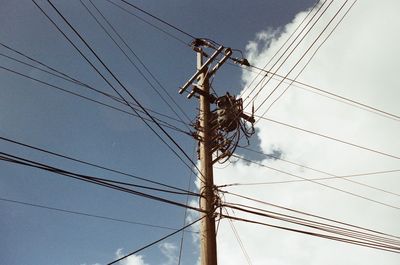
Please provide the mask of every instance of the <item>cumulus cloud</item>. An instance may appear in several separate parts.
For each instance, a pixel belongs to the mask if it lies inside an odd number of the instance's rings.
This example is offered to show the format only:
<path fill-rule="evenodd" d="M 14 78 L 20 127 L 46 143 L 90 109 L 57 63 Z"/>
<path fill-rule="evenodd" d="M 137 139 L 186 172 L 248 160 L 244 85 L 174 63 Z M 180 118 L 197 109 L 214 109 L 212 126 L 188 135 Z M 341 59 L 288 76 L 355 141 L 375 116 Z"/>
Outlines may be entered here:
<path fill-rule="evenodd" d="M 166 258 L 166 262 L 162 263 L 162 265 L 170 265 L 177 264 L 178 262 L 178 249 L 176 245 L 168 242 L 167 242 L 160 244 L 160 246 L 159 247 L 162 253 L 165 257 Z"/>
<path fill-rule="evenodd" d="M 400 67 L 398 51 L 400 21 L 397 12 L 400 8 L 400 2 L 392 0 L 378 1 L 359 1 L 317 53 L 297 80 L 399 115 L 400 82 L 396 73 Z M 266 113 L 265 117 L 280 121 L 395 155 L 399 155 L 400 145 L 398 138 L 400 127 L 398 122 L 310 92 L 304 87 L 291 86 Z M 284 206 L 386 232 L 390 234 L 399 235 L 400 214 L 398 210 L 309 182 L 299 182 L 270 185 L 236 186 L 224 188 L 230 191 Z M 253 264 L 374 264 L 399 264 L 399 255 L 345 244 L 244 223 L 234 222 Z M 398 160 L 328 140 L 261 119 L 256 125 L 260 146 L 256 147 L 266 154 L 284 153 L 284 158 L 298 163 L 338 175 L 344 175 L 400 168 Z M 303 11 L 297 15 L 291 23 L 280 29 L 269 29 L 258 34 L 247 46 L 247 57 L 252 64 L 263 67 L 308 13 Z M 221 170 L 215 169 L 215 180 L 218 185 L 233 183 L 255 183 L 296 179 L 263 167 L 240 160 Z M 228 222 L 224 219 L 220 225 L 218 235 L 219 264 L 244 264 L 246 261 Z M 277 72 L 284 77 L 321 31 L 344 1 L 336 1 L 287 61 Z M 326 180 L 321 183 L 391 205 L 400 206 L 399 197 L 341 180 Z M 358 181 L 386 190 L 398 193 L 400 184 L 396 174 L 382 174 L 353 178 Z M 327 177 L 303 167 L 272 159 L 262 159 L 260 163 L 307 178 Z M 256 109 L 277 85 L 279 81 L 272 79 L 259 94 L 255 101 Z M 281 85 L 255 114 L 262 115 L 268 107 L 285 89 L 287 85 Z M 256 78 L 256 73 L 243 71 L 244 89 Z M 315 48 L 310 53 L 288 77 L 294 79 Z M 228 195 L 226 201 L 251 205 L 251 202 Z M 242 92 L 245 103 L 256 94 L 247 89 Z M 229 215 L 257 218 L 230 210 Z M 277 223 L 263 218 L 264 222 Z M 276 71 L 277 65 L 271 71 Z"/>
<path fill-rule="evenodd" d="M 149 264 L 145 263 L 144 258 L 142 255 L 132 255 L 121 261 L 120 262 L 121 265 L 147 265 Z M 118 249 L 115 254 L 117 259 L 122 257 L 126 254 L 123 253 L 123 249 Z"/>

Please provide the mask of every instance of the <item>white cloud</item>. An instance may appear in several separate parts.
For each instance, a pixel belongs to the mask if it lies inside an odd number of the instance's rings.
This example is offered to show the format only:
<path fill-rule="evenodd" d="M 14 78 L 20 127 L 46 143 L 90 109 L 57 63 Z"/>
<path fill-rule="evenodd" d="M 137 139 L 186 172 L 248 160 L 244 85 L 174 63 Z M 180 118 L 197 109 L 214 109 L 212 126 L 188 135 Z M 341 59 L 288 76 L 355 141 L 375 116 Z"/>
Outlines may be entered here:
<path fill-rule="evenodd" d="M 383 1 L 358 1 L 339 27 L 318 52 L 298 80 L 390 112 L 399 115 L 400 81 L 396 74 L 400 66 L 400 58 L 398 50 L 400 22 L 397 12 L 400 8 L 400 1 L 387 0 Z M 399 122 L 382 117 L 292 86 L 267 113 L 267 117 L 388 153 L 399 155 L 400 145 L 398 138 L 400 131 Z M 254 265 L 259 264 L 287 265 L 292 264 L 399 264 L 400 259 L 397 254 L 380 251 L 244 223 L 234 222 Z M 266 201 L 396 235 L 400 235 L 400 214 L 397 210 L 311 183 L 300 183 L 230 187 L 230 191 Z M 367 172 L 400 168 L 400 161 L 304 133 L 263 120 L 256 124 L 261 150 L 267 154 L 277 147 L 283 150 L 286 159 L 339 175 Z M 262 67 L 287 38 L 307 13 L 303 12 L 297 15 L 293 22 L 278 30 L 269 29 L 259 34 L 247 47 L 247 57 L 252 64 Z M 216 169 L 214 174 L 217 184 L 259 182 L 295 179 L 259 166 L 239 161 L 222 170 Z M 220 264 L 246 264 L 245 259 L 227 221 L 221 221 L 218 236 L 218 254 Z M 392 205 L 400 206 L 400 198 L 341 180 L 329 180 L 322 183 Z M 312 33 L 278 72 L 282 75 L 286 74 L 344 1 L 338 1 L 329 10 Z M 354 180 L 399 193 L 400 182 L 396 174 L 358 177 Z M 260 162 L 306 178 L 327 176 L 279 161 L 265 160 Z M 262 90 L 255 103 L 256 108 L 278 83 L 273 80 Z M 282 86 L 257 114 L 262 114 L 266 108 L 286 86 Z M 256 74 L 243 72 L 243 81 L 246 86 Z M 227 196 L 227 200 L 249 205 L 251 202 Z M 289 77 L 297 76 L 297 69 Z M 234 212 L 239 216 L 246 216 L 238 212 Z"/>
<path fill-rule="evenodd" d="M 148 265 L 144 260 L 142 255 L 132 255 L 121 261 L 120 262 L 121 265 Z M 124 255 L 122 251 L 124 250 L 122 249 L 118 249 L 115 254 L 117 259 L 123 257 Z"/>
<path fill-rule="evenodd" d="M 162 263 L 162 265 L 174 265 L 178 263 L 178 250 L 176 245 L 168 242 L 167 242 L 160 244 L 160 246 L 159 247 L 162 253 L 166 258 L 166 262 Z"/>

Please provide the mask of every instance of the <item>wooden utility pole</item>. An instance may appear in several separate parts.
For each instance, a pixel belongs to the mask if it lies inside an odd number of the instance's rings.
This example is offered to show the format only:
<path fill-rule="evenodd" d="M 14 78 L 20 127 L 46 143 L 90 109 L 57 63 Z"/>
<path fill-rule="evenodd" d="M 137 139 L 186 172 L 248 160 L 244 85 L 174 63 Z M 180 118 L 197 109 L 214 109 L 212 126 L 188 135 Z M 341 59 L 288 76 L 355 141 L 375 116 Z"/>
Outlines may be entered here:
<path fill-rule="evenodd" d="M 200 176 L 201 181 L 200 188 L 200 193 L 202 196 L 200 200 L 200 208 L 206 213 L 201 213 L 204 217 L 201 222 L 200 240 L 201 246 L 201 265 L 217 265 L 216 235 L 215 230 L 215 218 L 214 214 L 215 200 L 213 176 L 213 172 L 211 142 L 211 131 L 210 124 L 211 116 L 210 109 L 209 86 L 209 80 L 206 68 L 201 73 L 198 77 L 197 87 L 201 90 L 199 97 L 200 104 L 199 123 L 199 137 L 200 141 L 199 152 L 201 166 L 200 167 Z M 197 53 L 197 69 L 200 70 L 203 65 L 203 53 L 201 49 Z"/>
<path fill-rule="evenodd" d="M 201 265 L 217 265 L 217 252 L 215 226 L 215 213 L 217 197 L 214 190 L 213 173 L 213 163 L 229 154 L 226 145 L 229 141 L 223 142 L 222 149 L 216 137 L 219 135 L 217 130 L 226 130 L 225 133 L 230 131 L 225 128 L 223 124 L 215 127 L 217 120 L 214 116 L 219 113 L 212 115 L 210 108 L 211 103 L 215 103 L 219 100 L 210 94 L 209 78 L 214 75 L 219 68 L 228 60 L 232 53 L 232 49 L 221 46 L 217 48 L 206 40 L 201 39 L 197 39 L 192 42 L 192 47 L 197 53 L 197 70 L 179 90 L 180 95 L 193 84 L 193 89 L 186 98 L 190 98 L 195 95 L 199 98 L 200 104 L 200 111 L 197 125 L 195 126 L 197 133 L 195 137 L 199 142 L 200 173 L 199 177 L 201 181 L 200 186 L 200 207 L 202 211 L 202 216 L 200 236 L 201 252 Z M 228 110 L 221 111 L 221 121 L 228 121 L 229 125 L 237 119 L 242 115 L 242 108 L 237 108 L 237 102 L 241 102 L 232 97 L 227 94 L 228 102 L 232 104 L 227 106 Z M 215 50 L 211 56 L 205 55 L 202 47 L 207 47 Z M 224 154 L 217 156 L 213 159 L 213 152 L 221 148 Z M 218 59 L 216 58 L 223 53 L 222 58 Z M 204 63 L 203 60 L 204 56 L 208 57 Z M 234 119 L 229 122 L 229 118 Z M 197 80 L 196 84 L 192 83 Z"/>

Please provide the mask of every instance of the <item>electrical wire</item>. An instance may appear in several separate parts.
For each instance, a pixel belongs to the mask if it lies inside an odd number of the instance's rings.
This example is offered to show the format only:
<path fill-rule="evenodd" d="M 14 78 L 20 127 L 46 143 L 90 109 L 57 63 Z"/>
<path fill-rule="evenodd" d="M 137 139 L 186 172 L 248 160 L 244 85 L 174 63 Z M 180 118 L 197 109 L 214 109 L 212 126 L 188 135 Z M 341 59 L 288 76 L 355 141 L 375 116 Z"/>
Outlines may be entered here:
<path fill-rule="evenodd" d="M 107 263 L 107 265 L 111 265 L 116 263 L 124 259 L 141 251 L 158 243 L 176 234 L 193 225 L 203 219 L 206 216 L 203 216 L 195 221 L 187 225 L 186 225 L 178 230 L 175 231 L 163 237 L 136 250 L 132 252 L 109 263 Z"/>
<path fill-rule="evenodd" d="M 280 63 L 278 67 L 274 72 L 278 72 L 285 63 L 292 55 L 298 47 L 303 41 L 322 17 L 329 8 L 333 2 L 333 0 L 331 0 L 327 6 L 321 13 L 306 32 L 303 36 L 299 41 L 289 53 L 284 60 Z M 300 37 L 302 33 L 312 21 L 322 8 L 326 1 L 319 7 L 319 8 L 314 15 L 299 34 L 298 35 L 295 40 L 293 40 L 291 44 L 294 44 L 298 36 L 299 37 Z M 271 80 L 273 76 L 271 75 L 268 79 L 261 87 L 250 102 L 247 106 L 256 99 L 256 98 L 262 90 Z M 290 45 L 285 51 L 270 69 L 271 72 L 273 68 L 281 59 L 290 48 Z M 267 76 L 264 76 L 257 84 L 253 90 L 255 90 L 258 86 Z M 281 84 L 277 84 L 279 85 L 273 90 L 270 93 L 267 97 L 268 98 L 277 88 Z M 257 108 L 258 111 L 258 109 L 261 105 Z M 286 77 L 288 76 L 287 74 Z"/>
<path fill-rule="evenodd" d="M 232 220 L 233 219 L 228 218 L 229 223 L 231 228 L 238 243 L 245 258 L 248 265 L 252 265 L 252 263 L 251 259 L 246 250 L 235 226 Z M 224 208 L 225 211 L 227 216 L 230 216 L 226 208 Z M 231 210 L 233 210 L 232 208 Z"/>
<path fill-rule="evenodd" d="M 325 38 L 318 46 L 310 57 L 299 72 L 297 74 L 284 90 L 268 107 L 264 113 L 264 114 L 268 112 L 273 105 L 281 98 L 292 85 L 296 79 L 300 76 L 305 69 L 310 63 L 323 44 L 327 41 L 346 16 L 353 7 L 357 1 L 358 0 L 355 0 L 350 6 L 345 13 L 336 24 Z"/>
<path fill-rule="evenodd" d="M 69 27 L 79 38 L 97 59 L 101 64 L 119 85 L 134 101 L 146 114 L 157 126 L 167 137 L 182 153 L 200 174 L 201 173 L 195 162 L 193 162 L 187 154 L 182 148 L 158 123 L 146 110 L 125 86 L 121 82 L 102 60 L 92 48 L 69 22 L 51 2 L 52 1 L 46 0 Z M 128 103 L 126 100 L 121 94 L 107 79 L 88 59 L 79 49 L 68 37 L 56 24 L 36 2 L 33 0 L 32 1 L 49 20 L 58 30 L 85 59 L 92 67 L 103 79 L 128 105 Z M 183 163 L 189 168 L 191 167 L 161 136 L 157 131 L 146 122 L 143 118 L 142 120 L 146 125 L 177 157 Z M 132 106 L 131 109 L 142 118 L 135 110 Z M 202 179 L 198 177 L 199 181 L 203 181 Z"/>
<path fill-rule="evenodd" d="M 99 165 L 94 163 L 85 161 L 75 158 L 62 154 L 51 151 L 35 146 L 24 143 L 8 138 L 0 136 L 0 140 L 1 140 L 14 144 L 38 151 L 43 153 L 62 158 L 79 163 L 85 165 L 104 170 L 108 172 L 115 173 L 124 176 L 139 180 L 150 183 L 154 184 L 167 188 L 183 192 L 187 192 L 186 191 L 185 189 L 173 186 L 160 182 L 152 180 L 142 177 L 129 173 Z"/>
<path fill-rule="evenodd" d="M 264 222 L 260 222 L 252 220 L 241 218 L 223 215 L 222 217 L 229 218 L 233 220 L 234 220 L 266 226 L 279 229 L 308 235 L 327 239 L 338 241 L 355 245 L 357 245 L 385 251 L 396 253 L 400 253 L 400 248 L 396 247 L 394 247 L 382 244 L 372 244 L 370 243 L 357 240 L 353 240 L 342 237 L 333 236 L 302 230 L 281 226 L 270 224 Z"/>
<path fill-rule="evenodd" d="M 268 154 L 265 154 L 259 151 L 256 151 L 246 147 L 240 147 L 245 150 L 246 150 L 269 157 L 273 159 L 279 160 L 294 165 L 320 173 L 330 176 L 331 177 L 319 178 L 313 178 L 313 180 L 339 179 L 370 188 L 376 190 L 389 194 L 394 195 L 400 197 L 400 194 L 389 191 L 382 189 L 369 185 L 356 181 L 348 179 L 350 177 L 345 175 L 344 176 L 340 176 L 321 170 L 317 169 L 284 159 L 280 158 L 280 157 Z M 241 184 L 241 183 L 230 184 L 220 185 L 225 187 L 230 186 L 254 185 L 267 184 L 289 183 L 296 182 L 301 182 L 306 180 L 291 180 L 287 181 L 266 182 L 250 183 L 245 183 Z M 392 170 L 388 171 L 373 172 L 374 174 L 378 174 L 390 172 L 396 172 L 400 171 L 400 170 Z M 364 174 L 356 174 L 359 176 L 367 175 L 371 175 L 372 171 Z"/>
<path fill-rule="evenodd" d="M 176 231 L 178 229 L 172 227 L 162 226 L 151 224 L 124 219 L 111 217 L 84 212 L 53 207 L 41 204 L 37 204 L 24 201 L 10 199 L 2 197 L 0 197 L 0 201 L 16 204 L 20 205 L 33 207 L 52 211 L 57 212 L 68 214 L 75 215 L 90 217 L 103 220 L 121 223 L 125 223 L 133 225 L 143 226 L 147 227 L 156 228 L 167 230 L 172 230 Z M 186 230 L 187 232 L 194 233 L 198 233 L 198 232 L 190 230 Z"/>
<path fill-rule="evenodd" d="M 81 35 L 70 23 L 62 14 L 51 2 L 50 0 L 46 0 L 63 20 L 74 32 L 85 45 L 92 53 L 107 71 L 119 85 L 130 97 L 146 114 L 172 143 L 177 147 L 180 151 L 197 170 L 201 175 L 201 171 L 179 144 L 175 140 L 171 135 L 162 128 L 159 123 L 155 120 L 151 114 L 146 111 L 146 110 L 141 104 L 125 86 L 110 69 L 97 54 L 85 40 Z M 175 150 L 161 137 L 157 131 L 146 122 L 143 118 L 142 120 L 153 133 L 174 153 L 187 167 L 191 169 L 191 168 Z M 102 75 L 103 78 L 124 101 L 128 104 L 128 102 L 123 97 L 119 91 Z M 197 177 L 201 181 L 203 181 L 202 178 Z M 132 108 L 135 112 L 134 108 Z"/>
<path fill-rule="evenodd" d="M 58 168 L 24 158 L 6 153 L 0 151 L 0 160 L 7 162 L 25 166 L 39 169 L 50 172 L 70 178 L 90 183 L 123 192 L 138 196 L 172 205 L 190 209 L 201 212 L 205 212 L 203 210 L 198 208 L 194 207 L 178 202 L 167 199 L 157 196 L 138 191 L 114 184 L 113 183 L 114 181 L 76 173 Z"/>
<path fill-rule="evenodd" d="M 193 35 L 175 26 L 160 18 L 154 15 L 135 5 L 124 0 L 119 0 L 124 3 L 147 15 L 168 26 L 185 35 L 193 39 L 195 39 L 197 38 Z"/>
<path fill-rule="evenodd" d="M 183 244 L 184 242 L 185 228 L 182 232 L 180 242 L 179 251 L 178 260 L 177 264 L 180 265 L 181 263 L 183 251 Z M 187 189 L 188 194 L 191 190 L 192 180 L 192 173 L 190 170 L 189 175 L 189 179 Z M 183 225 L 185 225 L 188 212 L 188 211 L 186 208 L 184 211 Z M 185 204 L 188 205 L 189 203 L 189 196 L 186 196 L 186 200 Z M 194 146 L 193 151 L 194 155 L 196 155 L 196 146 Z"/>
<path fill-rule="evenodd" d="M 400 156 L 394 155 L 377 150 L 349 142 L 336 138 L 309 130 L 296 126 L 286 123 L 282 122 L 272 119 L 261 116 L 256 115 L 254 116 L 260 119 L 264 120 L 284 126 L 297 130 L 301 131 L 321 137 L 327 139 L 358 148 L 364 150 L 378 154 L 400 160 Z"/>
<path fill-rule="evenodd" d="M 71 83 L 76 84 L 83 87 L 100 94 L 120 103 L 126 105 L 124 101 L 117 97 L 110 94 L 97 89 L 92 86 L 77 79 L 72 77 L 69 75 L 46 64 L 23 53 L 1 43 L 0 45 L 12 51 L 17 53 L 26 58 L 52 71 L 46 70 L 26 62 L 17 59 L 7 55 L 0 53 L 0 55 L 9 59 L 33 68 L 64 80 Z M 150 112 L 163 117 L 173 120 L 180 123 L 183 121 L 148 108 L 145 109 Z M 137 107 L 134 102 L 129 102 L 130 105 Z M 135 109 L 139 112 L 143 112 L 140 109 Z M 187 124 L 184 121 L 183 124 Z M 50 71 L 56 72 L 54 73 Z"/>
<path fill-rule="evenodd" d="M 392 239 L 393 238 L 384 237 L 370 233 L 363 232 L 356 230 L 320 222 L 309 219 L 302 218 L 286 214 L 284 214 L 246 205 L 233 203 L 223 204 L 223 207 L 226 207 L 255 215 L 274 219 L 286 222 L 292 223 L 292 224 L 305 226 L 314 229 L 316 229 L 331 233 L 339 234 L 339 235 L 352 237 L 358 239 L 362 239 L 369 242 L 374 243 L 378 242 L 380 243 L 394 245 L 400 248 L 400 241 Z"/>
<path fill-rule="evenodd" d="M 186 42 L 180 38 L 179 38 L 165 30 L 142 18 L 129 10 L 109 0 L 104 0 L 106 1 L 117 7 L 123 11 L 135 17 L 145 23 L 149 25 L 159 31 L 176 40 L 186 46 L 190 46 L 191 45 L 187 42 Z"/>
<path fill-rule="evenodd" d="M 276 65 L 289 50 L 290 48 L 296 41 L 301 35 L 303 32 L 314 19 L 315 17 L 320 11 L 327 1 L 328 0 L 326 0 L 321 4 L 319 5 L 319 3 L 320 2 L 316 2 L 301 22 L 291 34 L 281 47 L 279 49 L 268 61 L 262 68 L 262 70 L 266 70 L 265 69 L 275 57 L 276 57 L 286 44 L 298 30 L 301 26 L 307 19 L 312 13 L 318 5 L 319 7 L 314 14 L 293 40 L 291 42 L 281 55 L 272 66 L 268 72 L 271 72 L 272 70 Z M 244 100 L 244 101 L 248 99 L 250 96 L 255 90 L 263 81 L 267 76 L 266 75 L 262 77 L 262 78 L 255 86 L 250 92 Z M 259 76 L 259 74 L 264 71 L 260 70 L 255 78 L 253 78 L 249 85 L 248 85 L 246 89 L 243 90 L 242 95 L 246 92 Z M 298 44 L 292 51 L 293 52 L 301 42 L 304 39 L 301 39 Z M 275 72 L 279 71 L 280 66 Z M 272 75 L 269 77 L 271 78 L 274 76 Z M 306 33 L 303 38 L 307 35 Z M 311 28 L 313 27 L 312 25 Z M 282 66 L 283 62 L 281 65 Z"/>
<path fill-rule="evenodd" d="M 397 121 L 400 121 L 400 116 L 377 108 L 366 104 L 343 96 L 320 88 L 303 82 L 286 77 L 275 72 L 271 72 L 269 71 L 253 65 L 250 65 L 247 67 L 240 66 L 232 63 L 227 64 L 241 69 L 245 71 L 251 71 L 249 72 L 259 73 L 250 69 L 253 68 L 259 71 L 265 72 L 266 75 L 273 75 L 272 79 L 279 81 L 284 80 L 283 83 L 289 84 L 293 81 L 292 87 L 294 87 L 331 99 L 348 105 L 359 109 L 373 113 L 377 115 Z"/>
<path fill-rule="evenodd" d="M 232 156 L 236 157 L 249 163 L 255 164 L 269 169 L 284 174 L 310 182 L 321 186 L 341 192 L 346 194 L 366 200 L 372 202 L 388 207 L 398 210 L 400 210 L 400 207 L 392 205 L 379 201 L 348 191 L 328 185 L 329 184 L 322 183 L 312 179 L 305 178 L 295 174 L 282 170 L 272 167 L 266 165 L 259 162 L 256 162 L 233 154 Z"/>
<path fill-rule="evenodd" d="M 128 44 L 121 35 L 103 14 L 96 6 L 91 0 L 88 0 L 96 10 L 107 24 L 129 50 L 131 53 L 156 83 L 164 92 L 175 106 L 176 106 L 185 117 L 190 123 L 191 120 L 184 111 L 161 83 L 154 75 Z M 172 106 L 162 95 L 159 91 L 150 81 L 146 76 L 135 63 L 131 58 L 118 43 L 111 34 L 101 23 L 97 18 L 93 12 L 88 8 L 82 0 L 80 0 L 81 3 L 96 22 L 103 30 L 106 34 L 114 43 L 119 49 L 123 53 L 130 63 L 139 73 L 146 81 L 149 85 L 158 95 L 162 100 L 178 118 L 183 124 L 186 124 L 180 116 L 175 110 Z M 189 130 L 191 128 L 187 127 Z"/>
<path fill-rule="evenodd" d="M 353 228 L 377 234 L 384 236 L 390 237 L 396 239 L 400 239 L 400 237 L 398 236 L 391 235 L 386 233 L 374 230 L 365 228 L 355 225 L 340 221 L 324 217 L 314 214 L 309 213 L 302 211 L 296 210 L 292 208 L 282 206 L 257 199 L 246 196 L 231 192 L 227 191 L 224 191 L 220 190 L 221 192 L 244 199 L 261 204 L 273 207 L 292 212 L 299 214 L 305 215 L 311 217 L 320 219 L 326 221 Z"/>
<path fill-rule="evenodd" d="M 37 82 L 66 93 L 70 94 L 97 104 L 101 105 L 110 109 L 130 115 L 138 118 L 145 119 L 146 121 L 154 123 L 154 121 L 150 119 L 144 117 L 140 117 L 137 113 L 133 113 L 114 106 L 108 104 L 91 98 L 80 94 L 75 92 L 73 92 L 61 87 L 41 80 L 30 76 L 11 69 L 0 65 L 0 69 L 2 69 L 9 72 L 23 77 Z M 191 137 L 193 133 L 185 131 L 173 125 L 158 118 L 153 118 L 156 120 L 160 122 L 162 126 L 163 126 L 172 130 L 183 133 Z M 135 109 L 137 112 L 141 112 L 141 110 Z"/>
<path fill-rule="evenodd" d="M 341 11 L 345 6 L 347 4 L 348 0 L 346 0 L 322 30 L 303 54 L 292 67 L 286 74 L 285 77 L 288 77 L 297 66 L 307 54 L 318 40 Z M 271 96 L 279 87 L 282 84 L 283 80 L 281 80 L 278 84 L 268 95 L 255 110 L 257 112 L 261 107 Z M 265 112 L 260 116 L 264 116 L 266 112 Z"/>

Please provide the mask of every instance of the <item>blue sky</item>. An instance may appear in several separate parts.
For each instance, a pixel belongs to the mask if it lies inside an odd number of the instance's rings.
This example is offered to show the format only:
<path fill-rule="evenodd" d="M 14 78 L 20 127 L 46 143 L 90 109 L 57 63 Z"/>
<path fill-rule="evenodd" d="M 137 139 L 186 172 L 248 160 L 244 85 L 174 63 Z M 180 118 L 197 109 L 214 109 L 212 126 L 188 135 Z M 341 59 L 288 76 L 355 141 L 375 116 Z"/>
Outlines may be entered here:
<path fill-rule="evenodd" d="M 139 119 L 84 100 L 0 69 L 0 136 L 182 188 L 187 188 L 189 183 L 194 187 L 194 178 L 189 170 Z M 116 222 L 62 213 L 0 201 L 0 264 L 19 264 L 104 264 L 114 259 L 119 248 L 125 253 L 138 248 L 172 231 L 164 229 Z M 196 36 L 210 39 L 246 53 L 255 65 L 263 65 L 282 40 L 280 36 L 287 36 L 314 1 L 238 1 L 136 1 L 132 3 Z M 184 209 L 81 182 L 35 169 L 0 162 L 0 197 L 9 199 L 172 228 L 182 227 L 184 220 Z M 386 72 L 396 68 L 395 60 L 384 52 L 379 56 L 369 52 L 371 59 L 359 65 L 360 55 L 355 48 L 360 40 L 365 40 L 365 51 L 376 51 L 374 40 L 390 51 L 390 34 L 382 34 L 380 39 L 368 39 L 366 30 L 352 25 L 359 25 L 363 11 L 372 11 L 371 6 L 359 4 L 349 16 L 355 20 L 346 21 L 308 67 L 301 80 L 324 87 L 393 113 L 400 113 L 397 104 L 396 80 L 373 77 L 374 69 L 368 65 L 388 65 Z M 0 42 L 19 50 L 107 93 L 114 93 L 30 1 L 0 1 Z M 190 118 L 195 119 L 198 102 L 177 93 L 178 89 L 195 71 L 195 53 L 188 47 L 103 0 L 97 0 L 96 5 L 119 31 L 137 55 Z M 315 98 L 291 91 L 270 111 L 272 117 L 284 118 L 339 137 L 391 153 L 399 152 L 394 140 L 399 129 L 397 123 L 380 119 L 332 102 L 325 98 Z M 252 141 L 252 148 L 268 153 L 277 150 L 283 150 L 287 158 L 342 174 L 398 168 L 398 162 L 305 137 L 278 129 L 271 125 L 260 124 Z M 399 217 L 395 210 L 376 208 L 353 199 L 343 198 L 333 193 L 300 186 L 280 188 L 247 189 L 248 194 L 263 196 L 268 193 L 265 199 L 289 204 L 318 213 L 399 234 L 393 224 Z M 146 82 L 90 16 L 79 1 L 53 1 L 56 5 L 129 89 L 142 105 L 169 116 L 175 115 Z M 129 178 L 0 141 L 0 149 L 5 152 L 84 174 L 127 181 L 134 181 Z M 116 106 L 114 101 L 31 68 L 21 65 L 1 56 L 0 65 Z M 229 65 L 224 65 L 215 78 L 213 86 L 218 93 L 239 93 L 252 77 Z M 254 173 L 254 181 L 259 181 L 264 172 L 240 162 L 216 171 L 216 182 L 223 183 L 250 180 L 243 172 Z M 176 248 L 163 253 L 168 245 L 155 246 L 140 253 L 146 264 L 173 264 Z M 197 244 L 191 233 L 186 233 L 182 264 L 197 264 Z M 168 131 L 191 157 L 196 158 L 195 141 L 187 135 L 170 130 Z M 398 206 L 399 200 L 383 196 L 339 183 L 336 187 L 349 189 Z M 396 192 L 397 181 L 393 175 L 381 183 L 372 177 L 366 182 Z M 221 251 L 232 249 L 229 243 L 232 239 L 224 234 L 227 228 L 221 223 Z M 394 2 L 389 0 L 386 6 L 388 31 L 399 23 L 389 11 Z M 68 29 L 45 1 L 37 1 L 63 28 Z M 366 221 L 368 215 L 350 213 L 356 209 L 369 207 L 375 217 Z M 157 24 L 186 42 L 192 41 L 187 36 Z M 272 264 L 285 264 L 277 253 L 270 253 Z M 186 196 L 161 194 L 167 198 L 185 203 Z M 303 264 L 319 261 L 310 257 L 298 256 L 298 261 Z M 165 241 L 179 247 L 180 235 Z M 287 236 L 298 244 L 292 248 L 294 253 L 304 241 Z M 73 42 L 84 48 L 71 31 L 67 31 Z M 0 53 L 21 58 L 1 46 Z M 245 241 L 253 238 L 242 225 Z M 278 240 L 287 234 L 266 234 Z M 308 173 L 305 169 L 289 168 L 296 173 Z M 380 20 L 381 16 L 371 13 L 371 21 Z M 283 176 L 270 175 L 271 180 L 282 180 Z M 304 244 L 311 250 L 315 241 L 308 241 Z M 134 13 L 153 22 L 150 18 L 132 9 Z M 387 265 L 396 260 L 391 256 L 387 256 Z M 221 254 L 221 260 L 228 262 L 227 254 Z M 253 241 L 259 245 L 260 239 L 256 234 Z M 274 161 L 267 161 L 273 165 L 286 166 Z M 179 128 L 186 129 L 181 124 L 171 120 Z M 259 250 L 255 246 L 248 251 L 255 253 Z M 338 68 L 344 61 L 349 67 Z M 379 256 L 380 252 L 371 256 L 371 260 Z M 355 253 L 368 256 L 357 249 Z M 384 221 L 376 219 L 380 213 Z M 383 91 L 376 89 L 382 83 Z M 339 205 L 347 205 L 346 211 Z M 368 163 L 372 158 L 377 163 Z M 297 264 L 292 260 L 286 264 Z"/>
<path fill-rule="evenodd" d="M 139 119 L 108 109 L 12 74 L 2 70 L 1 75 L 0 131 L 2 136 L 67 155 L 185 188 L 188 184 L 189 171 Z M 5 202 L 1 202 L 1 264 L 80 264 L 103 263 L 114 258 L 116 249 L 132 250 L 169 232 L 165 230 L 106 221 L 87 217 L 64 214 Z M 181 227 L 185 210 L 68 179 L 41 171 L 1 162 L 0 195 L 5 198 L 164 226 Z M 240 1 L 219 2 L 211 1 L 136 1 L 135 4 L 194 35 L 213 39 L 227 46 L 243 50 L 248 41 L 259 31 L 268 27 L 279 27 L 290 21 L 297 12 L 311 6 L 314 1 L 254 1 L 250 4 Z M 44 17 L 31 1 L 0 1 L 1 42 L 42 61 L 104 91 L 113 92 Z M 95 2 L 126 39 L 137 54 L 173 97 L 185 110 L 191 118 L 195 117 L 197 102 L 177 94 L 178 87 L 194 72 L 195 54 L 187 47 L 104 1 Z M 90 17 L 79 1 L 54 1 L 63 12 L 128 86 L 141 103 L 148 107 L 172 116 L 173 114 L 145 82 Z M 7 152 L 83 173 L 110 178 L 109 173 L 56 158 L 13 145 L 1 141 L 1 150 Z M 2 57 L 2 65 L 98 99 L 103 99 L 98 96 Z M 235 92 L 239 91 L 241 71 L 227 65 L 216 79 L 215 88 L 222 93 L 227 90 Z M 170 132 L 193 158 L 194 140 L 184 135 Z M 194 264 L 195 249 L 189 236 L 185 243 L 184 264 Z M 150 264 L 157 264 L 162 255 L 156 247 L 143 253 Z M 38 2 L 47 12 L 51 10 L 45 1 Z M 186 41 L 191 41 L 186 36 L 172 32 Z M 2 53 L 15 56 L 12 52 L 2 49 Z M 178 242 L 178 236 L 171 241 Z M 179 198 L 183 203 L 186 198 Z"/>

